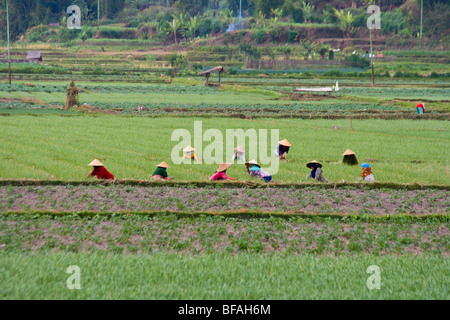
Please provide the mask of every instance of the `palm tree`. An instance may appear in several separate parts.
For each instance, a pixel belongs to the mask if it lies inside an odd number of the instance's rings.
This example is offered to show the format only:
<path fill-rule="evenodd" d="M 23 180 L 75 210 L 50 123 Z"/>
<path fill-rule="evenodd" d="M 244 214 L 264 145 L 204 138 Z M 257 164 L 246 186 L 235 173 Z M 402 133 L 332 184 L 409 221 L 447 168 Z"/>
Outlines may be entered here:
<path fill-rule="evenodd" d="M 351 26 L 355 18 L 348 10 L 346 14 L 342 8 L 339 12 L 337 9 L 334 9 L 334 15 L 338 18 L 339 22 L 338 24 L 340 29 L 344 32 L 344 36 L 348 37 L 349 39 L 351 35 L 350 32 Z"/>
<path fill-rule="evenodd" d="M 185 15 L 181 14 L 178 17 L 174 15 L 173 16 L 172 15 L 173 19 L 172 21 L 167 24 L 169 24 L 168 28 L 170 31 L 174 36 L 174 42 L 177 43 L 177 32 L 184 28 L 186 19 Z"/>
<path fill-rule="evenodd" d="M 306 23 L 308 23 L 310 20 L 312 16 L 314 9 L 314 5 L 313 7 L 310 3 L 306 3 L 304 0 L 302 3 L 302 8 L 304 16 L 305 22 Z"/>
<path fill-rule="evenodd" d="M 196 33 L 200 26 L 202 22 L 198 15 L 194 17 L 191 17 L 189 21 L 187 23 L 187 32 L 188 36 L 192 37 L 193 40 L 196 36 Z"/>
<path fill-rule="evenodd" d="M 232 23 L 234 19 L 233 15 L 233 11 L 232 10 L 224 9 L 220 11 L 220 15 L 219 16 L 220 20 L 228 25 Z"/>

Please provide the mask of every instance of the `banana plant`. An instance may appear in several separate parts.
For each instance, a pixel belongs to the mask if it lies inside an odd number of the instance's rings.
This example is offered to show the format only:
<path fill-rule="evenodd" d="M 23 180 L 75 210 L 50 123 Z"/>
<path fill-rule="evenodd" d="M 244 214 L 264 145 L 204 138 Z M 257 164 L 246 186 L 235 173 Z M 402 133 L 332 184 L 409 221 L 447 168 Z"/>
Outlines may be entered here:
<path fill-rule="evenodd" d="M 340 10 L 334 9 L 334 14 L 337 18 L 339 21 L 338 25 L 339 27 L 347 38 L 350 38 L 351 34 L 350 32 L 351 26 L 355 19 L 351 12 L 347 11 L 347 13 L 345 13 L 343 9 Z"/>

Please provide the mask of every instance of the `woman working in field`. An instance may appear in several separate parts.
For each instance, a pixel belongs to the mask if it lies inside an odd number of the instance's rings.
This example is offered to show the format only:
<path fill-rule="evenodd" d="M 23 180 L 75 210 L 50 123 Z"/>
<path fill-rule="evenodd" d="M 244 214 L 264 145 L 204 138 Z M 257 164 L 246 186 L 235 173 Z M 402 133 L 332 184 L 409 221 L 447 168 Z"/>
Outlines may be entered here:
<path fill-rule="evenodd" d="M 255 161 L 257 160 L 252 160 L 247 163 L 246 164 L 246 168 L 249 175 L 252 176 L 256 177 L 263 180 L 265 182 L 270 182 L 272 179 L 272 175 L 266 172 L 261 169 L 259 164 Z"/>
<path fill-rule="evenodd" d="M 322 165 L 318 162 L 316 160 L 312 160 L 314 161 L 309 162 L 306 166 L 312 170 L 308 176 L 307 177 L 307 178 L 311 178 L 317 181 L 321 181 L 322 182 L 327 183 L 328 181 L 325 177 L 321 168 L 322 168 Z"/>
<path fill-rule="evenodd" d="M 152 180 L 153 179 L 157 181 L 161 181 L 172 180 L 173 178 L 168 176 L 166 169 L 169 168 L 170 168 L 166 162 L 164 161 L 157 165 L 157 169 L 155 171 L 152 176 Z"/>
<path fill-rule="evenodd" d="M 356 158 L 355 154 L 352 150 L 348 149 L 343 153 L 344 158 L 343 159 L 343 163 L 349 165 L 357 165 L 358 163 L 357 159 Z"/>
<path fill-rule="evenodd" d="M 95 159 L 87 166 L 92 166 L 94 167 L 93 171 L 86 177 L 92 177 L 96 175 L 98 179 L 114 179 L 114 178 L 113 174 L 110 173 L 99 160 Z"/>
<path fill-rule="evenodd" d="M 198 161 L 198 159 L 194 152 L 192 152 L 196 149 L 191 146 L 189 144 L 184 150 L 183 148 L 183 152 L 185 152 L 183 159 L 188 159 L 195 160 L 196 163 Z"/>
<path fill-rule="evenodd" d="M 235 152 L 232 158 L 232 161 L 236 160 L 238 161 L 245 162 L 245 151 L 243 146 L 239 146 L 233 150 L 235 151 Z"/>
<path fill-rule="evenodd" d="M 369 164 L 365 163 L 364 162 L 361 166 L 362 168 L 362 172 L 360 175 L 360 180 L 371 182 L 375 182 L 375 180 Z"/>
<path fill-rule="evenodd" d="M 231 163 L 223 163 L 221 164 L 220 164 L 218 169 L 214 175 L 210 177 L 211 182 L 212 181 L 225 180 L 237 180 L 234 178 L 228 177 L 226 174 L 227 169 L 231 166 Z"/>
<path fill-rule="evenodd" d="M 276 150 L 275 149 L 275 153 L 279 158 L 281 160 L 286 160 L 287 154 L 288 153 L 291 146 L 291 145 L 287 139 L 283 139 L 285 140 L 280 141 L 278 146 Z"/>

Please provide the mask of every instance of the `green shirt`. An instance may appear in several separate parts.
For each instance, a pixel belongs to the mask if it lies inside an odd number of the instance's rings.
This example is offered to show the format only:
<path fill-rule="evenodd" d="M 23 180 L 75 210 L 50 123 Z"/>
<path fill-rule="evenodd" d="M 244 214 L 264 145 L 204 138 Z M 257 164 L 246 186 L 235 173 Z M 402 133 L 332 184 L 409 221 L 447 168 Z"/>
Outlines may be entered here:
<path fill-rule="evenodd" d="M 168 175 L 166 171 L 166 168 L 164 168 L 158 167 L 153 174 L 153 176 L 155 175 L 159 175 L 163 177 L 164 178 L 168 177 Z"/>

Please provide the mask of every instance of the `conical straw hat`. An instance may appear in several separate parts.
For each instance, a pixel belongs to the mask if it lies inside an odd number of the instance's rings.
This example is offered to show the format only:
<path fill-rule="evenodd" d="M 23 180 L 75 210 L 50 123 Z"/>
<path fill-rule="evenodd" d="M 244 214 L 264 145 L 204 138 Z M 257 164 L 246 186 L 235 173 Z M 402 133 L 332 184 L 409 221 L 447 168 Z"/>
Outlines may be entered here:
<path fill-rule="evenodd" d="M 189 145 L 182 151 L 185 152 L 190 152 L 195 150 L 196 149 Z"/>
<path fill-rule="evenodd" d="M 229 163 L 224 163 L 220 164 L 218 169 L 217 172 L 221 172 L 226 170 L 233 164 Z"/>
<path fill-rule="evenodd" d="M 348 149 L 341 155 L 345 155 L 343 156 L 348 155 L 355 155 L 355 154 L 352 150 Z"/>
<path fill-rule="evenodd" d="M 164 161 L 162 162 L 161 163 L 157 165 L 157 167 L 166 168 L 170 168 L 168 164 Z"/>
<path fill-rule="evenodd" d="M 104 166 L 98 159 L 94 159 L 88 166 Z"/>
<path fill-rule="evenodd" d="M 238 147 L 233 150 L 240 153 L 245 153 L 245 150 L 243 146 L 238 146 Z"/>
<path fill-rule="evenodd" d="M 285 140 L 279 141 L 279 144 L 284 145 L 282 146 L 290 147 L 291 145 L 287 139 L 283 139 Z"/>
<path fill-rule="evenodd" d="M 312 164 L 316 164 L 319 166 L 317 167 L 322 167 L 322 165 L 318 162 L 315 160 L 312 161 L 305 165 L 309 168 L 310 168 L 310 165 Z"/>
<path fill-rule="evenodd" d="M 255 165 L 259 167 L 261 166 L 257 163 L 257 161 L 253 159 L 254 160 L 251 160 L 244 165 L 249 166 Z"/>

